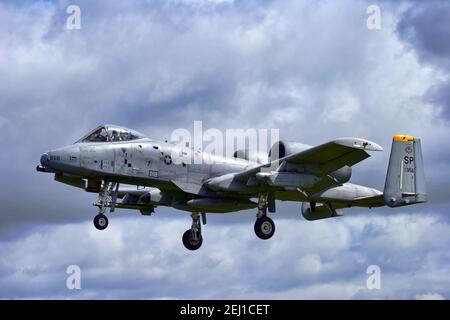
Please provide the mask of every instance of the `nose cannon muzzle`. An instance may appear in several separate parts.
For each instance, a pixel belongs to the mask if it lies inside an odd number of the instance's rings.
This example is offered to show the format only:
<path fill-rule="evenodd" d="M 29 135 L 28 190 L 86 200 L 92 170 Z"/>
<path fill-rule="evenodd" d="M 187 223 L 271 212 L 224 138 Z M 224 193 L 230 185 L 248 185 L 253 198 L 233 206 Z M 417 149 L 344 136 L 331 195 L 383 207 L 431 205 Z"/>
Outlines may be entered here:
<path fill-rule="evenodd" d="M 43 153 L 40 159 L 40 165 L 37 166 L 36 169 L 39 172 L 55 173 L 56 171 L 48 166 L 49 158 L 49 157 L 48 153 Z"/>
<path fill-rule="evenodd" d="M 49 157 L 47 153 L 46 153 L 42 154 L 42 155 L 40 159 L 40 162 L 42 166 L 46 166 L 48 163 L 48 157 Z"/>

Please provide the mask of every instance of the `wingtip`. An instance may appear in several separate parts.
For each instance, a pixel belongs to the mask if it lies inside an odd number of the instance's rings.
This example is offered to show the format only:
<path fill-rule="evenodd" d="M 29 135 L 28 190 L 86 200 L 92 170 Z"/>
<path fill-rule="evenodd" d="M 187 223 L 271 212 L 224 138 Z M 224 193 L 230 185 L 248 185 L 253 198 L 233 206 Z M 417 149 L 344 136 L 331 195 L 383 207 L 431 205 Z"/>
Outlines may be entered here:
<path fill-rule="evenodd" d="M 367 151 L 383 151 L 383 148 L 379 145 L 372 141 L 360 138 L 354 138 L 350 137 L 352 138 L 344 138 L 336 139 L 335 142 L 342 145 L 349 147 L 355 148 Z"/>
<path fill-rule="evenodd" d="M 373 142 L 369 141 L 371 148 L 370 152 L 371 151 L 383 151 L 383 148 L 379 145 Z"/>

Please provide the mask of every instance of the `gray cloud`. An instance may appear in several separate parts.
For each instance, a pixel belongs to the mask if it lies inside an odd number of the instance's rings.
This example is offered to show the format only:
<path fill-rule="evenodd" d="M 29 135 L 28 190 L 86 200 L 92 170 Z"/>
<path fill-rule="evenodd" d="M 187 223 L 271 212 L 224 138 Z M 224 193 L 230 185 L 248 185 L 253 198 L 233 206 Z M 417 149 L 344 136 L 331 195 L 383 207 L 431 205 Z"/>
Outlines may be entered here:
<path fill-rule="evenodd" d="M 426 61 L 431 60 L 440 60 L 449 61 L 450 45 L 448 41 L 450 34 L 450 29 L 448 23 L 450 4 L 446 1 L 431 1 L 424 5 L 411 5 L 409 9 L 403 14 L 397 26 L 397 30 L 402 38 L 412 44 L 420 57 Z"/>
<path fill-rule="evenodd" d="M 450 37 L 450 25 L 448 22 L 450 18 L 450 3 L 447 1 L 432 1 L 423 5 L 412 5 L 401 17 L 397 27 L 397 31 L 401 39 L 410 45 L 410 46 L 418 55 L 422 63 L 433 66 L 444 73 L 445 78 L 438 82 L 431 88 L 426 96 L 428 100 L 442 108 L 442 113 L 448 121 L 450 114 L 450 45 L 448 40 Z"/>
<path fill-rule="evenodd" d="M 446 31 L 445 20 L 430 7 L 419 4 L 403 12 L 400 5 L 385 2 L 382 7 L 382 30 L 372 32 L 366 28 L 366 2 L 349 2 L 337 5 L 326 2 L 273 1 L 262 3 L 255 1 L 217 2 L 211 1 L 79 1 L 82 11 L 82 30 L 64 30 L 66 2 L 0 2 L 0 129 L 2 133 L 0 160 L 2 181 L 0 227 L 0 297 L 5 298 L 41 297 L 110 298 L 194 298 L 190 293 L 180 289 L 192 284 L 188 273 L 203 274 L 194 285 L 201 298 L 397 298 L 448 297 L 448 221 L 446 217 L 450 174 L 448 168 L 450 155 L 441 142 L 450 132 L 447 122 L 441 121 L 441 109 L 448 97 L 444 88 L 448 62 L 438 41 Z M 189 224 L 188 215 L 159 207 L 158 214 L 150 219 L 120 210 L 106 233 L 94 232 L 91 221 L 94 214 L 93 196 L 54 182 L 51 176 L 35 173 L 35 167 L 42 152 L 74 141 L 100 123 L 116 123 L 135 128 L 155 138 L 168 139 L 172 130 L 181 127 L 192 129 L 192 120 L 203 120 L 205 128 L 280 128 L 282 138 L 315 144 L 340 136 L 362 136 L 380 143 L 386 149 L 354 168 L 353 182 L 383 188 L 391 138 L 394 133 L 408 133 L 422 138 L 431 203 L 406 210 L 349 210 L 343 219 L 308 223 L 299 219 L 299 204 L 278 204 L 277 235 L 271 242 L 258 242 L 252 234 L 253 211 L 211 217 L 205 230 L 205 245 L 196 255 L 185 251 L 179 238 Z M 65 268 L 70 264 L 79 264 L 83 271 L 83 291 L 75 292 L 65 290 Z M 365 290 L 367 264 L 380 264 L 385 278 L 382 292 Z M 438 26 L 434 35 L 424 23 L 433 19 Z M 441 241 L 433 242 L 429 235 L 437 236 Z"/>

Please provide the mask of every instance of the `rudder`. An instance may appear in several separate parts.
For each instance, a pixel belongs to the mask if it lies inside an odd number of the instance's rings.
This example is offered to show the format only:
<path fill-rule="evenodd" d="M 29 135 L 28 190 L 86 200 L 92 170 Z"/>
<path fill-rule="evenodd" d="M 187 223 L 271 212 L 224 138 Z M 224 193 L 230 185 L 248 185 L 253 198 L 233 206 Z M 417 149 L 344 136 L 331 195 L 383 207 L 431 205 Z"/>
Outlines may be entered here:
<path fill-rule="evenodd" d="M 394 135 L 393 140 L 388 168 L 384 191 L 384 198 L 385 204 L 391 207 L 396 207 L 426 202 L 427 200 L 426 187 L 423 162 L 420 139 L 415 139 L 414 137 L 406 135 Z"/>

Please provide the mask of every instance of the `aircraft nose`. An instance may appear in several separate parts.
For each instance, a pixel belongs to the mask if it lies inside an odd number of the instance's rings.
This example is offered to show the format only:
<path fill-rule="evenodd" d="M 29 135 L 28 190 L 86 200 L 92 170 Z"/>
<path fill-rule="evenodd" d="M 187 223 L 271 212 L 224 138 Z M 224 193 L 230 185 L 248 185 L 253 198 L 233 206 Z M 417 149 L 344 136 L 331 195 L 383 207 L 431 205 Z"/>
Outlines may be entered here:
<path fill-rule="evenodd" d="M 48 153 L 45 153 L 41 155 L 40 161 L 41 165 L 46 166 L 48 163 L 48 157 L 49 157 Z"/>

